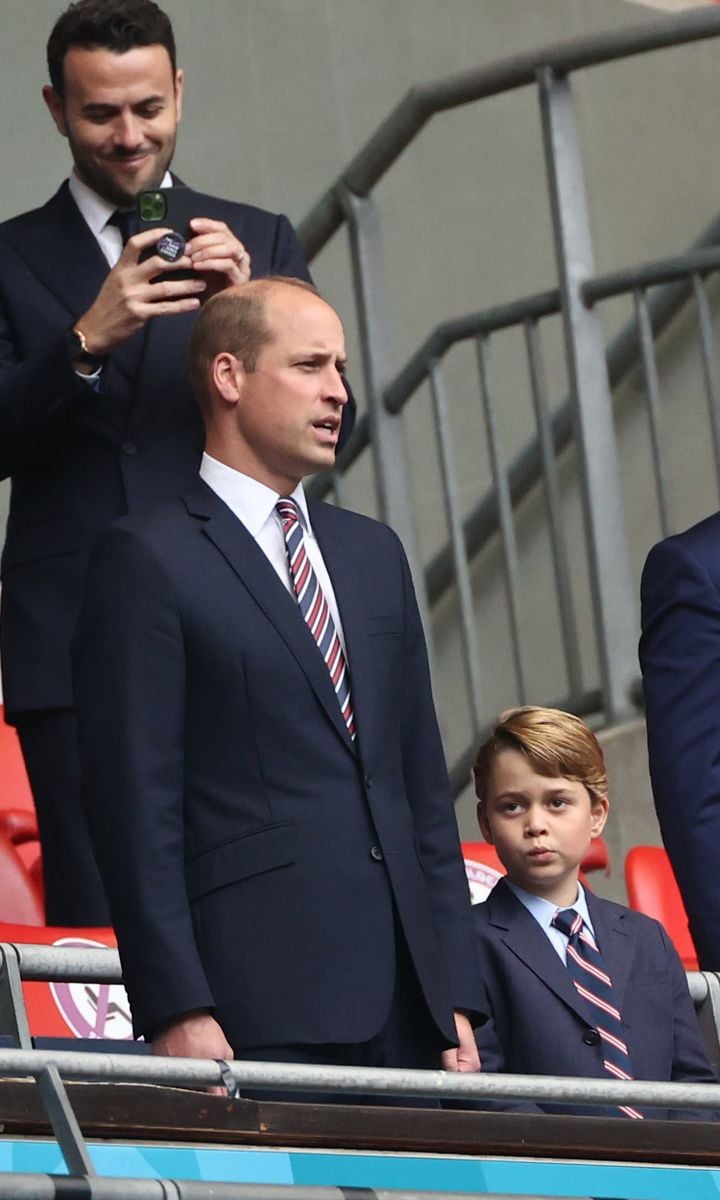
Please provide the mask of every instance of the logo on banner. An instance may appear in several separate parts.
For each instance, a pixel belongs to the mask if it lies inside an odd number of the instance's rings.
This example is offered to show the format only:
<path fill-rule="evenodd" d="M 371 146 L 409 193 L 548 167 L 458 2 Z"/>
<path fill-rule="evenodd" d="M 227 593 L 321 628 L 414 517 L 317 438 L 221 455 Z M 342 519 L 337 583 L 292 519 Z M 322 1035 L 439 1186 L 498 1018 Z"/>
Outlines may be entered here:
<path fill-rule="evenodd" d="M 133 1036 L 129 1001 L 124 987 L 120 984 L 100 984 L 87 981 L 71 982 L 50 982 L 49 987 L 55 1003 L 63 1019 L 76 1037 L 89 1039 L 104 1038 L 124 1040 L 132 1040 Z M 76 937 L 63 937 L 53 944 L 58 947 L 107 949 L 107 944 L 86 938 Z"/>
<path fill-rule="evenodd" d="M 500 872 L 490 866 L 471 859 L 464 859 L 464 866 L 469 886 L 472 904 L 483 902 L 502 876 Z"/>

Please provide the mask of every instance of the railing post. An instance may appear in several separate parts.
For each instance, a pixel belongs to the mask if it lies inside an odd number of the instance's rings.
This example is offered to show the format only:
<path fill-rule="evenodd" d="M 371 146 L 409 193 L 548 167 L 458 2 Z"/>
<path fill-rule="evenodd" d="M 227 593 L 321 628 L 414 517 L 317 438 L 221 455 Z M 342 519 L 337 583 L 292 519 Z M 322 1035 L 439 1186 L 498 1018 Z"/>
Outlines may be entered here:
<path fill-rule="evenodd" d="M 340 184 L 339 197 L 348 222 L 356 306 L 371 433 L 371 443 L 380 516 L 399 534 L 409 560 L 429 650 L 431 630 L 424 580 L 410 490 L 402 416 L 389 413 L 384 402 L 385 391 L 393 377 L 390 348 L 389 325 L 384 280 L 384 256 L 381 233 L 375 204 L 371 197 L 361 197 Z"/>
<path fill-rule="evenodd" d="M 32 1049 L 32 1043 L 24 997 L 21 972 L 17 951 L 12 944 L 0 944 L 0 1034 L 11 1036 L 21 1049 Z"/>
<path fill-rule="evenodd" d="M 548 66 L 538 71 L 540 104 L 559 280 L 563 304 L 567 364 L 580 459 L 593 600 L 596 623 L 602 688 L 607 719 L 618 720 L 632 712 L 630 689 L 637 672 L 638 601 L 633 592 L 628 559 L 616 443 L 602 327 L 595 313 L 584 305 L 580 289 L 595 273 L 583 173 L 569 79 L 556 76 Z"/>

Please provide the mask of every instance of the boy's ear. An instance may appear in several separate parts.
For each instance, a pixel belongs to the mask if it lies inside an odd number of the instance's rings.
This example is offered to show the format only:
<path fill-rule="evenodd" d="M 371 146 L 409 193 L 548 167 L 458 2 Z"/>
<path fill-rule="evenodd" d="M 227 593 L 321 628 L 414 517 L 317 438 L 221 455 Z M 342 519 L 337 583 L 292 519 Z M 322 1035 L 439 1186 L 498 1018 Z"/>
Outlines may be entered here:
<path fill-rule="evenodd" d="M 490 826 L 487 820 L 484 804 L 482 800 L 478 800 L 476 808 L 477 817 L 479 826 L 485 840 L 490 844 L 494 844 Z"/>
<path fill-rule="evenodd" d="M 604 828 L 608 817 L 609 805 L 608 797 L 605 795 L 593 799 L 591 810 L 591 831 L 592 837 L 599 837 Z"/>

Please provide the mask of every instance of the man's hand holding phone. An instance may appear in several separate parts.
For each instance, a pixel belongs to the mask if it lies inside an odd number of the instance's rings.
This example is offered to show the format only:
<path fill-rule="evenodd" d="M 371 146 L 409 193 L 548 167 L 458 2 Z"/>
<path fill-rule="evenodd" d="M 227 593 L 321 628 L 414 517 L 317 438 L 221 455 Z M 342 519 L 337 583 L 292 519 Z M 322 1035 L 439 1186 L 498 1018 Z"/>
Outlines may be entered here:
<path fill-rule="evenodd" d="M 207 289 L 205 280 L 198 278 L 172 280 L 172 273 L 186 271 L 194 265 L 187 251 L 173 263 L 169 263 L 156 254 L 142 260 L 142 253 L 154 246 L 162 235 L 172 231 L 166 228 L 155 228 L 138 233 L 129 239 L 119 260 L 109 273 L 94 302 L 84 315 L 78 318 L 76 325 L 82 329 L 89 352 L 100 358 L 110 353 L 144 325 L 150 317 L 178 314 L 197 310 Z"/>
<path fill-rule="evenodd" d="M 186 252 L 190 257 L 193 269 L 204 276 L 207 286 L 203 296 L 204 301 L 226 288 L 247 282 L 251 276 L 251 259 L 249 253 L 224 222 L 208 218 L 198 217 L 190 219 L 192 237 L 186 244 Z"/>

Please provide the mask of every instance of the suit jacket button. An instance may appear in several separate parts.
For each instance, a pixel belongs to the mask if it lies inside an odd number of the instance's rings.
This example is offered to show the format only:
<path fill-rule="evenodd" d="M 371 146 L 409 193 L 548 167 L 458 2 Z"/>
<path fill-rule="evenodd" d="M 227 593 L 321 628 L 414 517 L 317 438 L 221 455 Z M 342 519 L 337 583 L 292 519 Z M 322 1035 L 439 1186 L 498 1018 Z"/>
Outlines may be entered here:
<path fill-rule="evenodd" d="M 600 1035 L 596 1029 L 592 1028 L 587 1028 L 583 1035 L 583 1041 L 585 1045 L 592 1046 L 597 1045 L 600 1041 Z"/>
<path fill-rule="evenodd" d="M 122 452 L 127 455 L 133 455 L 137 452 L 137 447 L 135 443 L 131 441 L 125 441 L 122 446 Z"/>
<path fill-rule="evenodd" d="M 379 846 L 373 846 L 370 852 L 372 859 L 378 862 L 384 861 L 384 856 L 382 850 Z"/>
<path fill-rule="evenodd" d="M 373 786 L 373 782 L 372 778 L 369 774 L 365 774 L 364 779 L 365 788 L 369 790 Z"/>

